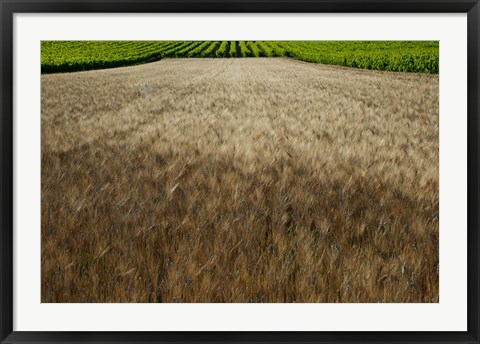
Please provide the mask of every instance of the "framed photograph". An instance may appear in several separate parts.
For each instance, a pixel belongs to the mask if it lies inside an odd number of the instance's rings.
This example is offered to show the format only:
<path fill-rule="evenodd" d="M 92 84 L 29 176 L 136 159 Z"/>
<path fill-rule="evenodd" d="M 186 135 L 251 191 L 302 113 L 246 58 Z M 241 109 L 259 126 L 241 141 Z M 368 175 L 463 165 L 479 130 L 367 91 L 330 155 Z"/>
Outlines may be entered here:
<path fill-rule="evenodd" d="M 75 342 L 129 343 L 206 342 L 316 342 L 479 343 L 479 317 L 479 201 L 479 1 L 282 1 L 278 0 L 190 1 L 1 1 L 1 218 L 0 343 Z"/>

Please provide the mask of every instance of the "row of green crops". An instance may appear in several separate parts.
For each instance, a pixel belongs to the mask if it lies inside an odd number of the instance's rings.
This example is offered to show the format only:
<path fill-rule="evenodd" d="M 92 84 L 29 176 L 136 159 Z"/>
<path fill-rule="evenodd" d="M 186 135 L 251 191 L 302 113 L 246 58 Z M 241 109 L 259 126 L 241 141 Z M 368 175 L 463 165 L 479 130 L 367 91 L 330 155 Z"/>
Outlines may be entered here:
<path fill-rule="evenodd" d="M 263 55 L 262 54 L 258 46 L 255 42 L 248 42 L 247 44 L 248 48 L 253 56 L 255 57 L 259 57 Z"/>
<path fill-rule="evenodd" d="M 201 42 L 192 42 L 194 43 L 185 42 L 184 45 L 181 46 L 181 49 L 177 49 L 174 53 L 170 55 L 171 54 L 167 55 L 170 56 L 174 55 L 176 57 L 183 57 L 187 56 L 190 51 L 196 49 L 196 47 L 203 43 Z"/>
<path fill-rule="evenodd" d="M 219 42 L 213 42 L 206 48 L 208 49 L 203 50 L 200 55 L 202 57 L 208 57 L 213 56 L 213 54 L 217 51 L 220 44 Z M 216 57 L 216 54 L 215 55 Z"/>
<path fill-rule="evenodd" d="M 229 50 L 229 42 L 227 41 L 223 41 L 220 45 L 218 49 L 216 51 L 216 55 L 214 55 L 218 58 L 225 57 L 227 57 L 227 53 Z"/>
<path fill-rule="evenodd" d="M 229 55 L 231 57 L 237 57 L 237 45 L 236 41 L 232 41 L 230 42 Z"/>
<path fill-rule="evenodd" d="M 244 40 L 239 42 L 240 53 L 242 57 L 250 57 L 251 55 L 251 53 Z"/>
<path fill-rule="evenodd" d="M 408 72 L 439 73 L 439 46 L 438 42 L 380 42 L 376 41 L 366 42 L 343 42 L 334 41 L 330 42 L 277 42 L 286 52 L 286 56 L 293 56 L 304 61 L 327 64 L 340 65 L 359 68 L 381 70 Z"/>
<path fill-rule="evenodd" d="M 199 42 L 201 43 L 194 49 L 189 51 L 186 55 L 188 57 L 200 57 L 202 52 L 208 47 L 211 45 L 211 42 L 207 41 L 203 42 Z M 180 57 L 185 57 L 185 55 L 185 54 L 180 54 Z M 195 43 L 191 45 L 193 46 Z"/>
<path fill-rule="evenodd" d="M 438 73 L 439 69 L 439 42 L 423 41 L 42 41 L 41 46 L 41 73 L 64 72 L 124 66 L 154 61 L 164 58 L 215 58 L 234 57 L 284 57 L 293 58 L 309 62 L 339 65 L 360 68 L 393 71 L 409 72 Z"/>
<path fill-rule="evenodd" d="M 41 46 L 41 67 L 42 73 L 63 72 L 115 67 L 147 62 L 157 60 L 163 57 L 162 52 L 172 49 L 175 49 L 184 42 L 161 41 L 153 42 L 115 41 L 42 41 Z"/>

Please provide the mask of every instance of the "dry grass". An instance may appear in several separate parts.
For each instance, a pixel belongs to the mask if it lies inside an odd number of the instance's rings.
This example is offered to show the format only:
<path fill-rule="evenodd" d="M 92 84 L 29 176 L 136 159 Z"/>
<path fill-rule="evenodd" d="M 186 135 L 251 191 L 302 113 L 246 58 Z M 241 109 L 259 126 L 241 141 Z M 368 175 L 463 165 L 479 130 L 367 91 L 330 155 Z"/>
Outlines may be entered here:
<path fill-rule="evenodd" d="M 438 75 L 426 75 L 378 72 L 310 64 L 282 59 L 165 60 L 141 66 L 90 72 L 42 76 L 42 302 L 439 302 L 438 261 Z"/>

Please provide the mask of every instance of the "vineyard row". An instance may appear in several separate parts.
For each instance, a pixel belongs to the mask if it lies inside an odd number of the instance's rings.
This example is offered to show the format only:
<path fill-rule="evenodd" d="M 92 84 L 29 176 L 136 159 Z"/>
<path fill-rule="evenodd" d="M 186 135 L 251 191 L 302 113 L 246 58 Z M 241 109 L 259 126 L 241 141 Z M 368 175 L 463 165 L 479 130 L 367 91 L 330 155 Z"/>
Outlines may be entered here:
<path fill-rule="evenodd" d="M 371 42 L 319 41 L 44 41 L 41 46 L 42 66 L 42 73 L 64 72 L 124 66 L 154 61 L 165 58 L 211 58 L 284 57 L 295 58 L 303 61 L 370 69 L 409 72 L 438 73 L 439 69 L 438 42 L 403 42 L 399 41 L 389 42 L 375 41 Z"/>

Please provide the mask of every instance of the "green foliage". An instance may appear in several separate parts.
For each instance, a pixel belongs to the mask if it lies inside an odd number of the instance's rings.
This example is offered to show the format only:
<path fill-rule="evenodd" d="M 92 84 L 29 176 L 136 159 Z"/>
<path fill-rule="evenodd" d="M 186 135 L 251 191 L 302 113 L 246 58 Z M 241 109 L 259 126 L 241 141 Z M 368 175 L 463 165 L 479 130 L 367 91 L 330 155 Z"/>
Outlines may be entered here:
<path fill-rule="evenodd" d="M 203 51 L 204 51 L 206 47 L 207 47 L 212 43 L 209 41 L 204 41 L 206 42 L 199 41 L 200 45 L 199 45 L 194 49 L 188 52 L 187 56 L 190 57 L 199 57 L 202 52 Z M 185 54 L 184 54 L 179 57 L 185 57 Z"/>
<path fill-rule="evenodd" d="M 251 52 L 254 57 L 259 57 L 261 56 L 261 52 L 259 48 L 257 47 L 256 43 L 252 42 L 248 42 L 247 45 Z"/>
<path fill-rule="evenodd" d="M 172 46 L 165 50 L 160 52 L 160 54 L 162 58 L 175 56 L 175 54 L 177 51 L 185 48 L 188 47 L 189 43 L 190 42 L 182 42 L 182 43 Z"/>
<path fill-rule="evenodd" d="M 245 41 L 240 41 L 239 44 L 241 55 L 243 57 L 248 57 L 252 56 L 252 54 L 250 50 L 246 45 Z"/>
<path fill-rule="evenodd" d="M 216 57 L 218 58 L 225 57 L 226 55 L 227 50 L 228 46 L 228 41 L 223 41 L 220 45 L 220 46 L 216 52 Z"/>
<path fill-rule="evenodd" d="M 277 57 L 290 57 L 309 62 L 339 65 L 360 68 L 392 71 L 434 73 L 439 73 L 439 42 L 423 41 L 259 41 L 255 42 L 235 41 L 212 42 L 206 41 L 42 41 L 41 46 L 41 73 L 64 72 L 124 66 L 148 62 L 171 57 Z"/>
<path fill-rule="evenodd" d="M 261 51 L 261 55 L 264 56 L 268 57 L 272 57 L 276 56 L 272 48 L 264 42 L 261 41 L 257 41 L 256 44 Z"/>
<path fill-rule="evenodd" d="M 287 51 L 277 42 L 265 42 L 266 45 L 271 48 L 273 52 L 273 56 L 282 57 L 287 56 Z"/>
<path fill-rule="evenodd" d="M 231 41 L 230 45 L 230 49 L 229 53 L 230 57 L 236 57 L 237 55 L 237 50 L 236 52 L 237 48 L 236 41 Z"/>
<path fill-rule="evenodd" d="M 210 44 L 210 46 L 199 55 L 202 57 L 212 57 L 216 56 L 214 53 L 215 49 L 216 50 L 220 44 L 219 42 L 214 42 Z"/>
<path fill-rule="evenodd" d="M 435 73 L 439 73 L 439 47 L 438 42 L 410 41 L 406 42 L 402 41 L 318 41 L 301 42 L 276 42 L 276 44 L 284 48 L 288 56 L 294 57 L 304 61 L 327 64 L 341 65 L 351 67 L 391 71 L 410 72 Z"/>
<path fill-rule="evenodd" d="M 158 60 L 164 57 L 164 52 L 173 49 L 182 44 L 182 42 L 162 41 L 155 41 L 151 42 L 147 41 L 41 41 L 41 73 L 64 72 L 124 66 Z"/>
<path fill-rule="evenodd" d="M 187 44 L 184 48 L 175 52 L 175 57 L 190 57 L 194 56 L 192 53 L 192 51 L 196 51 L 199 46 L 205 43 L 205 42 L 200 41 L 196 41 L 194 42 L 186 42 Z"/>

